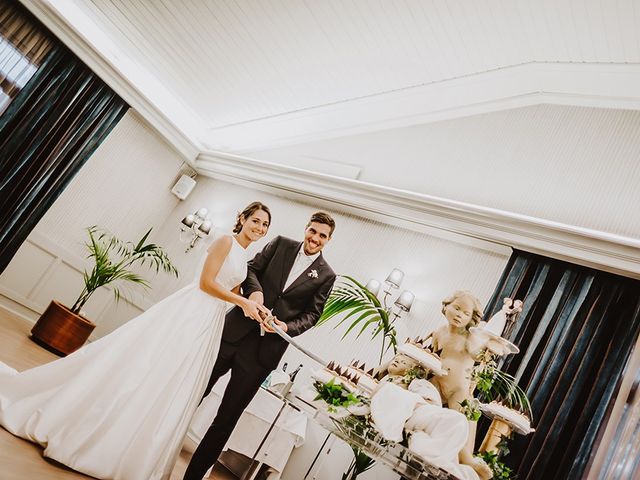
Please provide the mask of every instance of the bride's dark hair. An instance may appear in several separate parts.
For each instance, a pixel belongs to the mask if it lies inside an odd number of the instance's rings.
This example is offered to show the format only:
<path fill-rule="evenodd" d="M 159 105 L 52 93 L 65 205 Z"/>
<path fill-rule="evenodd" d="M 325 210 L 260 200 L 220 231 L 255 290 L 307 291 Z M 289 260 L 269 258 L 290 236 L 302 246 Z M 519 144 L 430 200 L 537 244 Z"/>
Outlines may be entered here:
<path fill-rule="evenodd" d="M 261 210 L 265 212 L 268 216 L 269 224 L 271 223 L 271 215 L 270 211 L 268 207 L 262 203 L 257 201 L 251 203 L 242 211 L 238 213 L 236 223 L 233 230 L 233 233 L 239 233 L 242 229 L 242 224 L 241 220 L 244 218 L 245 220 L 255 213 L 256 211 Z"/>

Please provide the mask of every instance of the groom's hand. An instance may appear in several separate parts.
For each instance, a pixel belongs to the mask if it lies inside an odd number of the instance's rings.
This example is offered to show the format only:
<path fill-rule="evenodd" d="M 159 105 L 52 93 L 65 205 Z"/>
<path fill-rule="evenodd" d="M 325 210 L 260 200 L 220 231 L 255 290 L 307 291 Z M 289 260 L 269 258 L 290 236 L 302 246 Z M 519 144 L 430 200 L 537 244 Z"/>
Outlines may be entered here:
<path fill-rule="evenodd" d="M 255 320 L 257 320 L 260 324 L 263 324 L 266 319 L 270 316 L 271 316 L 271 311 L 268 309 L 263 305 L 257 302 L 255 303 L 256 305 L 258 310 L 259 318 Z"/>
<path fill-rule="evenodd" d="M 273 323 L 277 325 L 282 331 L 286 333 L 288 329 L 288 327 L 286 323 L 279 320 L 275 317 L 273 317 Z M 267 332 L 271 333 L 275 333 L 275 330 L 268 325 L 264 324 L 263 323 L 263 327 Z"/>

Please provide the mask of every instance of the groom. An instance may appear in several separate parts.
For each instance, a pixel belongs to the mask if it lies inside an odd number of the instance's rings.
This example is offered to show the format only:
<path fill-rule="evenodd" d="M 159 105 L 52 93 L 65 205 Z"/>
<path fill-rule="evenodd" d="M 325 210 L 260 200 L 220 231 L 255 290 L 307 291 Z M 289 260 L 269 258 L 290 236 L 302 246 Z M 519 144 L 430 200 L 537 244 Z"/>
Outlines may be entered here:
<path fill-rule="evenodd" d="M 299 242 L 279 236 L 274 239 L 248 263 L 248 275 L 242 286 L 243 294 L 272 310 L 277 325 L 291 336 L 296 336 L 313 327 L 321 314 L 334 282 L 336 275 L 324 260 L 321 251 L 333 234 L 335 223 L 331 216 L 323 212 L 316 212 L 311 217 L 304 231 L 304 242 Z M 206 397 L 220 377 L 231 370 L 231 378 L 225 391 L 215 419 L 195 451 L 184 476 L 184 480 L 201 480 L 220 455 L 239 418 L 269 373 L 277 366 L 289 343 L 271 331 L 261 337 L 259 323 L 243 315 L 243 311 L 237 306 L 227 314 L 218 356 L 205 392 Z"/>

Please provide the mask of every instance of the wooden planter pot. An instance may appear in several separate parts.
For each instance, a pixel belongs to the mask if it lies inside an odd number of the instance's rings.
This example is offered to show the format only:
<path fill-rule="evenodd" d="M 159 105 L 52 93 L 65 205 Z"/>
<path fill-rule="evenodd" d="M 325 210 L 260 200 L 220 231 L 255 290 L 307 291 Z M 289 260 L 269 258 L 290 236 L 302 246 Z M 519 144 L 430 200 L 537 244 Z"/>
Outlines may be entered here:
<path fill-rule="evenodd" d="M 61 356 L 66 356 L 81 347 L 86 341 L 96 325 L 87 319 L 72 312 L 68 308 L 56 301 L 52 301 L 37 322 L 31 331 L 31 339 L 36 343 L 48 350 Z"/>

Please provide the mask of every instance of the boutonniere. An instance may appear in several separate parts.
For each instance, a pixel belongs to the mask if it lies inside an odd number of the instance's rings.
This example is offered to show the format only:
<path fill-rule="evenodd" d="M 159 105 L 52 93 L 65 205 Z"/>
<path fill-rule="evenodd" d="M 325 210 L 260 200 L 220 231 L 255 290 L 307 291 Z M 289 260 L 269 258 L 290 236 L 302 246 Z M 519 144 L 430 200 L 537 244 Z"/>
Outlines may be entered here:
<path fill-rule="evenodd" d="M 318 278 L 318 274 L 317 270 L 313 269 L 307 275 L 311 278 Z"/>

